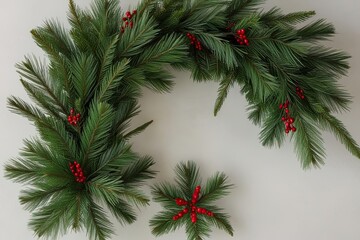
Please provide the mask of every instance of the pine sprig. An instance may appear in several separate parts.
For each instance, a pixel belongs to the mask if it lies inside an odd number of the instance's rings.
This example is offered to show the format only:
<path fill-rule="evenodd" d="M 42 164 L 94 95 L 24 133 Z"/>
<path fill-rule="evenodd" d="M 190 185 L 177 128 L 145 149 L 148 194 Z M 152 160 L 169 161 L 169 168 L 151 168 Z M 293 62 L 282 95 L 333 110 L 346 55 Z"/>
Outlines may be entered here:
<path fill-rule="evenodd" d="M 207 181 L 203 191 L 200 194 L 201 184 L 199 170 L 194 162 L 179 163 L 175 169 L 176 176 L 174 185 L 167 183 L 162 183 L 154 185 L 152 189 L 153 200 L 161 204 L 165 209 L 154 216 L 150 221 L 153 235 L 159 236 L 176 230 L 185 225 L 187 235 L 187 239 L 204 239 L 210 236 L 211 229 L 210 226 L 214 226 L 227 232 L 233 236 L 233 229 L 228 221 L 229 215 L 222 213 L 221 209 L 211 204 L 215 201 L 228 194 L 231 187 L 225 174 L 221 173 L 217 173 Z"/>

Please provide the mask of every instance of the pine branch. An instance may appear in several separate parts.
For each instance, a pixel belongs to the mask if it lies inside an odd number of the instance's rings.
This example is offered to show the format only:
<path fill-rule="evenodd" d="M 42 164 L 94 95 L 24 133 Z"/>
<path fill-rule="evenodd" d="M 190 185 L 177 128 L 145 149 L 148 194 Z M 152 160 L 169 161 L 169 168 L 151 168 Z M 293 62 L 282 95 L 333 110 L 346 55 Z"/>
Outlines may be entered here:
<path fill-rule="evenodd" d="M 112 234 L 113 234 L 113 229 L 112 231 L 113 226 L 112 224 L 106 216 L 104 210 L 97 204 L 91 199 L 89 199 L 88 202 L 88 210 L 84 214 L 86 220 L 84 223 L 86 227 L 88 237 L 92 240 L 104 240 L 109 239 Z"/>
<path fill-rule="evenodd" d="M 73 40 L 76 46 L 83 52 L 92 52 L 96 56 L 97 48 L 97 38 L 93 37 L 97 35 L 93 27 L 91 21 L 91 17 L 77 7 L 73 0 L 69 0 L 69 7 L 68 18 L 69 22 L 72 27 L 72 29 L 70 32 Z"/>
<path fill-rule="evenodd" d="M 125 141 L 118 141 L 120 142 L 114 144 L 113 146 L 109 146 L 106 151 L 104 151 L 97 161 L 93 161 L 89 163 L 91 168 L 92 172 L 89 176 L 89 178 L 96 175 L 97 173 L 102 174 L 107 173 L 111 171 L 114 171 L 114 169 L 121 169 L 125 166 L 126 166 L 130 163 L 136 161 L 137 157 L 135 154 L 130 151 L 130 146 L 125 144 Z"/>
<path fill-rule="evenodd" d="M 152 229 L 152 234 L 153 234 L 158 237 L 159 236 L 169 233 L 176 230 L 180 228 L 186 223 L 185 218 L 180 219 L 175 223 L 172 219 L 172 218 L 174 214 L 172 211 L 161 211 L 153 217 L 150 221 L 150 226 Z"/>
<path fill-rule="evenodd" d="M 210 205 L 209 209 L 212 209 L 213 213 L 214 211 L 214 216 L 211 218 L 207 218 L 208 221 L 213 225 L 219 229 L 226 231 L 230 236 L 233 236 L 234 230 L 229 221 L 229 216 L 226 214 L 220 212 L 218 211 L 220 210 L 213 206 L 211 207 Z"/>
<path fill-rule="evenodd" d="M 80 99 L 81 105 L 83 106 L 89 102 L 92 97 L 95 84 L 96 86 L 97 80 L 96 75 L 98 67 L 96 61 L 93 56 L 85 54 L 80 54 L 75 57 L 73 64 L 71 66 L 71 70 L 74 84 L 74 88 L 76 93 L 76 98 Z"/>
<path fill-rule="evenodd" d="M 278 84 L 275 79 L 272 75 L 268 73 L 265 66 L 259 63 L 252 58 L 253 59 L 246 58 L 244 62 L 242 63 L 244 68 L 245 73 L 247 76 L 248 81 L 250 81 L 249 84 L 251 84 L 253 92 L 254 92 L 254 97 L 258 99 L 263 102 L 264 102 L 267 97 L 271 94 L 278 88 Z"/>
<path fill-rule="evenodd" d="M 15 65 L 18 69 L 18 73 L 26 79 L 28 80 L 43 90 L 54 102 L 62 111 L 62 112 L 66 114 L 67 110 L 59 98 L 59 96 L 57 96 L 56 97 L 54 89 L 58 86 L 53 86 L 54 83 L 51 83 L 45 70 L 41 65 L 39 61 L 34 58 L 27 58 L 20 64 Z"/>
<path fill-rule="evenodd" d="M 42 112 L 41 110 L 34 106 L 32 106 L 23 101 L 22 99 L 13 96 L 8 98 L 8 106 L 11 111 L 15 113 L 23 116 L 27 118 L 31 121 L 35 121 L 34 122 L 38 121 L 42 121 L 43 118 L 45 118 L 45 116 Z"/>
<path fill-rule="evenodd" d="M 228 181 L 227 177 L 224 173 L 220 173 L 218 172 L 212 177 L 207 180 L 205 187 L 202 192 L 202 195 L 199 200 L 199 204 L 207 204 L 214 201 L 218 200 L 224 196 L 229 194 L 230 193 L 230 189 L 233 188 L 233 185 L 228 183 Z"/>
<path fill-rule="evenodd" d="M 5 165 L 5 177 L 15 182 L 24 183 L 36 182 L 38 180 L 42 178 L 42 174 L 40 174 L 39 171 L 40 165 L 32 162 L 25 161 L 25 160 L 21 158 L 16 158 L 18 159 L 11 159 L 10 162 Z"/>
<path fill-rule="evenodd" d="M 215 103 L 214 112 L 214 116 L 216 116 L 220 110 L 227 96 L 230 89 L 233 85 L 234 81 L 232 77 L 230 76 L 226 77 L 225 77 L 221 80 L 219 89 L 218 90 L 218 96 Z"/>
<path fill-rule="evenodd" d="M 125 188 L 127 189 L 123 189 L 120 194 L 126 201 L 136 206 L 137 207 L 141 207 L 148 206 L 149 204 L 149 199 L 142 193 L 134 188 Z"/>
<path fill-rule="evenodd" d="M 29 223 L 29 227 L 33 229 L 38 237 L 56 238 L 61 235 L 70 227 L 69 222 L 72 217 L 68 215 L 70 209 L 74 207 L 73 194 L 71 191 L 64 192 L 56 198 L 43 207 L 32 213 L 32 217 Z"/>
<path fill-rule="evenodd" d="M 154 177 L 155 173 L 154 171 L 149 168 L 154 165 L 154 162 L 152 158 L 148 156 L 144 157 L 140 158 L 132 163 L 127 167 L 126 167 L 122 173 L 122 178 L 121 178 L 124 184 L 133 187 L 131 186 L 136 186 Z"/>
<path fill-rule="evenodd" d="M 66 185 L 60 186 L 51 186 L 45 183 L 38 183 L 36 188 L 29 188 L 21 191 L 21 193 L 19 199 L 20 199 L 20 203 L 25 206 L 25 209 L 30 211 L 34 211 L 39 207 L 42 205 L 46 205 L 54 199 L 62 195 L 64 191 L 67 187 Z"/>
<path fill-rule="evenodd" d="M 120 16 L 121 14 L 119 6 L 120 5 L 118 0 L 96 0 L 92 3 L 91 8 L 92 24 L 96 30 L 99 40 L 106 39 L 110 35 L 117 33 L 113 30 L 118 30 L 121 20 Z"/>
<path fill-rule="evenodd" d="M 118 51 L 119 55 L 118 56 L 119 60 L 123 57 L 128 57 L 140 54 L 143 50 L 142 48 L 147 44 L 152 41 L 154 37 L 160 31 L 156 27 L 155 19 L 149 16 L 149 14 L 146 10 L 141 16 L 135 16 L 133 21 L 136 21 L 136 23 L 131 31 L 125 31 L 121 37 L 122 41 L 119 42 Z"/>
<path fill-rule="evenodd" d="M 281 120 L 281 115 L 277 108 L 276 110 L 271 111 L 267 114 L 266 118 L 263 124 L 263 127 L 260 133 L 260 140 L 263 146 L 271 147 L 275 146 L 275 143 L 279 148 L 285 139 L 284 128 L 284 124 Z"/>
<path fill-rule="evenodd" d="M 147 127 L 153 123 L 153 120 L 152 120 L 148 122 L 147 122 L 136 128 L 132 130 L 123 136 L 125 138 L 123 139 L 128 139 L 139 134 L 145 130 L 147 129 Z"/>
<path fill-rule="evenodd" d="M 360 158 L 360 147 L 352 137 L 349 131 L 345 128 L 344 124 L 328 112 L 324 112 L 324 113 L 319 115 L 319 120 L 324 129 L 331 131 L 335 136 L 352 154 L 358 158 Z"/>
<path fill-rule="evenodd" d="M 198 221 L 197 224 L 192 224 L 192 223 L 188 221 L 185 223 L 185 227 L 187 235 L 187 239 L 190 240 L 204 240 L 205 237 L 209 237 L 210 235 L 211 229 L 205 221 Z"/>
<path fill-rule="evenodd" d="M 129 60 L 125 59 L 124 60 L 118 63 L 113 64 L 113 65 L 105 74 L 102 80 L 101 81 L 101 85 L 98 92 L 97 91 L 95 99 L 96 98 L 100 102 L 109 102 L 113 95 L 116 91 L 119 86 L 122 79 L 123 79 L 124 73 L 129 67 Z"/>
<path fill-rule="evenodd" d="M 131 205 L 129 204 L 125 201 L 121 199 L 118 199 L 117 203 L 114 205 L 112 205 L 107 202 L 107 206 L 110 211 L 116 218 L 122 225 L 134 223 L 136 219 L 136 215 Z"/>
<path fill-rule="evenodd" d="M 63 156 L 68 159 L 78 159 L 78 151 L 75 142 L 74 138 L 68 133 L 65 126 L 63 122 L 58 121 L 50 117 L 46 117 L 48 118 L 43 118 L 41 122 L 37 122 L 36 126 L 43 140 L 48 143 L 48 146 L 55 152 L 61 156 Z"/>
<path fill-rule="evenodd" d="M 188 162 L 177 165 L 175 169 L 176 177 L 176 183 L 182 191 L 182 192 L 188 196 L 188 195 L 192 195 L 193 192 L 196 186 L 201 182 L 199 174 L 199 170 L 194 162 L 190 161 L 188 161 Z"/>
<path fill-rule="evenodd" d="M 173 87 L 174 83 L 172 79 L 173 79 L 173 75 L 166 70 L 164 70 L 162 66 L 152 63 L 145 66 L 144 74 L 145 78 L 143 83 L 140 84 L 140 86 L 144 85 L 146 87 L 156 92 L 163 93 L 167 93 L 171 91 Z"/>
<path fill-rule="evenodd" d="M 100 80 L 104 79 L 106 72 L 108 72 L 116 56 L 116 49 L 119 43 L 118 44 L 119 40 L 118 34 L 114 36 L 110 37 L 108 41 L 106 41 L 106 46 L 103 46 L 105 47 L 99 49 L 98 56 L 100 60 L 99 74 L 99 78 Z"/>
<path fill-rule="evenodd" d="M 266 104 L 262 103 L 252 103 L 254 104 L 250 104 L 247 108 L 248 115 L 248 119 L 252 121 L 254 123 L 252 124 L 258 125 L 262 124 L 264 119 L 266 118 L 266 113 L 267 111 Z"/>
<path fill-rule="evenodd" d="M 110 105 L 103 103 L 93 103 L 89 111 L 89 116 L 88 120 L 84 124 L 84 126 L 81 138 L 82 159 L 81 163 L 85 163 L 89 161 L 96 161 L 107 148 L 108 144 L 108 139 L 112 124 L 114 116 Z"/>
<path fill-rule="evenodd" d="M 118 201 L 118 199 L 121 195 L 120 193 L 124 190 L 120 178 L 116 179 L 117 178 L 111 178 L 107 176 L 99 176 L 94 178 L 87 184 L 87 188 L 91 195 L 98 200 L 108 203 L 112 205 L 116 205 Z"/>
<path fill-rule="evenodd" d="M 196 35 L 196 36 L 200 41 L 208 50 L 212 52 L 212 54 L 230 70 L 235 69 L 233 68 L 238 67 L 238 60 L 236 54 L 236 53 L 233 47 L 229 42 L 225 41 L 215 34 L 205 33 L 207 32 L 201 32 Z"/>
<path fill-rule="evenodd" d="M 55 118 L 61 118 L 61 109 L 58 108 L 50 98 L 45 95 L 41 89 L 38 89 L 24 80 L 20 80 L 24 88 L 31 99 L 38 105 L 49 115 Z M 60 99 L 61 102 L 64 103 L 64 99 Z M 59 96 L 63 95 L 61 93 L 57 95 Z"/>
<path fill-rule="evenodd" d="M 290 25 L 293 25 L 301 23 L 307 20 L 315 15 L 315 11 L 300 11 L 286 14 L 282 14 L 282 13 L 281 9 L 277 7 L 273 7 L 268 11 L 261 14 L 261 21 L 268 26 L 281 27 L 281 26 L 286 27 Z"/>
<path fill-rule="evenodd" d="M 180 190 L 173 185 L 162 183 L 158 184 L 155 184 L 152 188 L 151 193 L 155 202 L 159 202 L 164 208 L 172 210 L 180 210 L 176 204 L 174 200 L 178 197 L 183 199 L 187 196 Z M 171 217 L 173 216 L 172 214 Z"/>
<path fill-rule="evenodd" d="M 335 29 L 333 25 L 329 23 L 326 23 L 324 19 L 320 19 L 299 29 L 297 34 L 303 39 L 301 40 L 312 41 L 317 41 L 326 40 L 330 37 L 334 35 L 335 31 Z"/>
<path fill-rule="evenodd" d="M 181 62 L 186 55 L 186 50 L 187 48 L 184 43 L 184 38 L 179 38 L 176 34 L 167 35 L 163 36 L 160 40 L 151 46 L 148 46 L 146 50 L 140 55 L 136 62 L 136 66 L 146 65 L 150 63 L 153 64 L 166 64 L 169 62 L 174 63 Z"/>
<path fill-rule="evenodd" d="M 321 134 L 317 128 L 317 126 L 313 124 L 313 120 L 306 112 L 301 112 L 296 117 L 296 123 L 297 129 L 296 134 L 293 135 L 295 142 L 295 149 L 297 154 L 300 159 L 303 168 L 305 169 L 311 167 L 320 167 L 324 162 L 325 153 L 323 145 L 323 139 L 321 138 Z"/>
<path fill-rule="evenodd" d="M 68 33 L 64 28 L 58 21 L 52 20 L 46 20 L 43 27 L 36 28 L 31 31 L 33 37 L 38 46 L 42 48 L 52 59 L 59 59 L 60 55 L 63 55 L 67 57 L 71 57 L 72 52 L 76 49 Z"/>

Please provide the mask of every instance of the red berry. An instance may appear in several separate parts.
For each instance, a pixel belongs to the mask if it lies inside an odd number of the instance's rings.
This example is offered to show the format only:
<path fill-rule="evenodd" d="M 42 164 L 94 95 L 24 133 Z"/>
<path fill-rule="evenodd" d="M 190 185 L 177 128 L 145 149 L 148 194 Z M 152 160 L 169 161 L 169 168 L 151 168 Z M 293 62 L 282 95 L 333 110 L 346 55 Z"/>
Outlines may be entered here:
<path fill-rule="evenodd" d="M 131 17 L 131 15 L 130 11 L 127 11 L 126 14 L 127 17 Z"/>
<path fill-rule="evenodd" d="M 122 19 L 124 22 L 128 20 L 126 19 L 128 18 L 124 17 Z"/>
<path fill-rule="evenodd" d="M 241 29 L 240 31 L 240 35 L 244 35 L 245 33 L 245 29 Z"/>
<path fill-rule="evenodd" d="M 134 16 L 137 12 L 136 8 L 134 11 L 133 9 L 133 11 Z"/>
<path fill-rule="evenodd" d="M 249 43 L 248 39 L 245 38 L 244 41 L 244 42 L 247 46 Z"/>
<path fill-rule="evenodd" d="M 297 129 L 294 127 L 292 127 L 292 131 L 295 132 L 296 132 Z"/>

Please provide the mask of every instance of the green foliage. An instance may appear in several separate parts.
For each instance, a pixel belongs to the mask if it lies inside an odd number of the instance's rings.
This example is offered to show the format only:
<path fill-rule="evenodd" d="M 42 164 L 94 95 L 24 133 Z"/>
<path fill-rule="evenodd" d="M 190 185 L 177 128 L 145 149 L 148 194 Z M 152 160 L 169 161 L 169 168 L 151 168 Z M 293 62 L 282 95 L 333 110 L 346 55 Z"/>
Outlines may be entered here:
<path fill-rule="evenodd" d="M 150 221 L 152 232 L 156 237 L 176 230 L 185 225 L 188 240 L 199 239 L 203 239 L 210 236 L 211 226 L 214 226 L 225 231 L 232 236 L 233 234 L 233 229 L 229 222 L 229 215 L 225 214 L 222 209 L 212 205 L 213 202 L 229 194 L 233 185 L 228 183 L 227 176 L 223 173 L 217 173 L 207 180 L 206 184 L 203 187 L 201 193 L 195 207 L 201 207 L 213 212 L 215 214 L 211 217 L 205 215 L 197 214 L 198 220 L 194 223 L 190 220 L 189 213 L 177 220 L 173 220 L 173 216 L 176 215 L 185 208 L 191 208 L 191 201 L 194 191 L 197 186 L 201 186 L 201 182 L 198 168 L 194 162 L 188 160 L 188 162 L 178 164 L 175 169 L 176 176 L 174 185 L 167 183 L 160 183 L 153 186 L 152 189 L 153 200 L 161 204 L 164 209 L 153 217 Z M 184 206 L 177 205 L 176 200 L 179 197 L 189 202 Z"/>
<path fill-rule="evenodd" d="M 216 81 L 220 84 L 214 110 L 215 115 L 219 112 L 231 88 L 238 85 L 248 102 L 249 119 L 261 127 L 260 140 L 264 146 L 281 145 L 286 138 L 282 119 L 283 113 L 277 106 L 289 100 L 297 131 L 289 136 L 293 141 L 302 166 L 306 168 L 323 165 L 325 152 L 321 136 L 321 130 L 329 130 L 355 157 L 360 157 L 359 146 L 341 122 L 333 115 L 349 109 L 351 98 L 337 81 L 347 73 L 349 56 L 341 51 L 322 47 L 321 42 L 330 38 L 335 32 L 334 26 L 322 19 L 306 23 L 315 14 L 312 10 L 283 14 L 279 8 L 273 8 L 266 12 L 259 8 L 263 0 L 142 0 L 137 9 L 137 14 L 132 17 L 133 27 L 126 27 L 122 33 L 124 11 L 120 8 L 118 0 L 95 0 L 89 10 L 83 10 L 76 6 L 75 1 L 69 0 L 68 18 L 71 29 L 66 29 L 57 21 L 49 20 L 31 32 L 36 43 L 48 56 L 47 62 L 28 56 L 16 66 L 21 77 L 20 81 L 33 103 L 29 104 L 17 97 L 9 97 L 8 102 L 10 110 L 29 119 L 37 128 L 40 136 L 26 141 L 25 146 L 18 157 L 11 160 L 5 167 L 5 176 L 17 182 L 26 184 L 27 188 L 21 192 L 20 202 L 33 213 L 29 225 L 37 235 L 53 239 L 71 230 L 86 229 L 90 239 L 108 239 L 113 232 L 105 208 L 123 224 L 132 223 L 137 219 L 134 208 L 148 204 L 148 198 L 138 189 L 156 173 L 150 167 L 155 163 L 150 156 L 142 157 L 132 151 L 128 139 L 144 130 L 153 122 L 145 123 L 136 128 L 130 128 L 130 122 L 139 112 L 138 99 L 144 86 L 158 92 L 167 92 L 171 90 L 173 83 L 169 67 L 190 71 L 195 81 Z M 166 210 L 158 214 L 151 223 L 155 234 L 159 235 L 184 226 L 190 239 L 202 239 L 207 236 L 211 225 L 233 234 L 227 215 L 210 203 L 226 193 L 229 186 L 224 175 L 218 174 L 209 180 L 199 202 L 216 213 L 214 218 L 201 217 L 196 225 L 183 218 L 175 223 L 171 218 L 179 208 L 174 202 L 174 197 L 189 197 L 200 180 L 195 163 L 181 164 L 176 169 L 177 177 L 176 186 L 164 184 L 157 185 L 153 190 L 155 200 L 162 203 Z M 68 165 L 75 161 L 79 162 L 87 180 L 83 183 L 77 182 Z M 82 116 L 76 126 L 70 125 L 67 120 L 71 108 Z M 239 29 L 244 29 L 250 45 L 238 45 L 236 37 Z M 196 50 L 187 37 L 187 33 L 193 34 L 202 45 L 202 51 Z M 300 99 L 296 93 L 297 88 L 304 90 L 305 99 Z"/>
<path fill-rule="evenodd" d="M 31 31 L 36 43 L 48 54 L 49 61 L 43 62 L 33 57 L 28 57 L 21 63 L 16 66 L 22 78 L 21 82 L 34 103 L 30 104 L 16 97 L 8 98 L 9 108 L 14 112 L 26 117 L 35 124 L 41 137 L 25 140 L 25 146 L 20 153 L 20 157 L 13 159 L 5 166 L 5 176 L 17 182 L 26 184 L 27 188 L 20 193 L 20 202 L 32 213 L 29 225 L 38 237 L 57 238 L 72 229 L 76 231 L 85 228 L 90 239 L 108 239 L 113 232 L 112 225 L 107 216 L 106 207 L 123 225 L 136 221 L 136 212 L 134 208 L 147 205 L 149 200 L 139 188 L 156 173 L 150 169 L 154 162 L 150 157 L 142 157 L 132 151 L 127 139 L 145 129 L 151 122 L 146 123 L 132 131 L 128 131 L 129 122 L 138 112 L 137 99 L 140 87 L 148 83 L 145 78 L 140 86 L 130 82 L 129 77 L 130 68 L 137 64 L 120 54 L 122 44 L 126 43 L 125 34 L 119 34 L 120 18 L 120 10 L 118 0 L 99 0 L 94 3 L 90 12 L 80 10 L 71 0 L 69 18 L 72 27 L 68 33 L 57 21 L 46 21 L 44 26 Z M 154 49 L 155 53 L 167 52 L 161 62 L 167 63 L 171 54 L 185 50 L 180 40 L 174 36 L 163 40 L 164 47 L 151 43 L 161 49 Z M 87 180 L 83 183 L 77 182 L 68 165 L 75 161 L 79 162 Z M 148 32 L 149 42 L 153 40 L 156 23 L 149 21 L 150 17 L 143 15 L 144 19 L 138 23 L 138 32 L 147 26 L 153 29 Z M 82 115 L 77 125 L 72 126 L 66 121 L 71 108 Z M 130 46 L 127 52 L 133 54 L 136 48 L 144 46 L 142 41 Z M 175 44 L 182 46 L 169 51 L 169 47 Z M 145 71 L 139 67 L 137 71 L 144 77 Z M 155 81 L 149 77 L 149 82 Z"/>

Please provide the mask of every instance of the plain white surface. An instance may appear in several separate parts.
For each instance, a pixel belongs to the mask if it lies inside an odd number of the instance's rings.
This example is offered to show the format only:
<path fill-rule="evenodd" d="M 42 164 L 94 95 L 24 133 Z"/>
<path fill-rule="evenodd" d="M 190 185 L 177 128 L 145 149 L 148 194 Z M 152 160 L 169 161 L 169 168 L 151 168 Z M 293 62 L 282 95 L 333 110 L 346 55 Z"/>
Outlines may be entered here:
<path fill-rule="evenodd" d="M 141 115 L 135 119 L 134 124 L 152 120 L 156 121 L 145 132 L 133 139 L 135 151 L 153 156 L 157 163 L 155 167 L 159 172 L 156 181 L 171 180 L 173 176 L 173 168 L 179 161 L 196 160 L 201 169 L 204 179 L 216 171 L 224 171 L 236 186 L 231 195 L 218 202 L 231 214 L 231 221 L 236 233 L 233 238 L 221 231 L 215 230 L 210 239 L 277 240 L 360 240 L 360 160 L 353 157 L 331 134 L 325 134 L 327 153 L 326 165 L 320 170 L 303 171 L 293 151 L 292 145 L 288 144 L 280 149 L 268 149 L 261 146 L 257 137 L 259 129 L 250 123 L 245 112 L 246 102 L 236 88 L 232 90 L 218 117 L 212 117 L 213 106 L 216 96 L 217 85 L 213 83 L 200 84 L 192 82 L 188 73 L 176 73 L 176 86 L 171 94 L 155 94 L 146 90 L 141 101 Z M 1 84 L 0 93 L 1 161 L 2 165 L 12 157 L 16 157 L 24 139 L 35 134 L 34 129 L 26 119 L 10 113 L 6 108 L 6 97 L 14 95 L 26 98 L 15 71 L 14 64 L 22 60 L 24 55 L 34 53 L 39 56 L 43 54 L 31 39 L 29 31 L 49 18 L 57 18 L 64 23 L 66 18 L 67 1 L 30 0 L 16 0 L 10 1 L 0 0 L 0 50 L 0 74 Z M 360 73 L 360 2 L 355 0 L 332 1 L 322 0 L 312 1 L 308 0 L 296 1 L 267 0 L 266 8 L 277 5 L 286 12 L 300 10 L 316 10 L 319 17 L 324 17 L 334 24 L 338 33 L 328 45 L 345 50 L 352 55 L 351 66 L 348 77 L 341 79 L 341 83 L 354 97 L 351 112 L 344 114 L 340 117 L 358 142 L 360 142 L 360 84 L 358 80 Z M 21 186 L 3 178 L 3 168 L 0 180 L 0 240 L 21 240 L 36 239 L 27 227 L 29 215 L 18 202 L 18 196 Z M 111 239 L 155 239 L 150 232 L 148 221 L 160 208 L 158 204 L 151 203 L 150 207 L 140 209 L 138 221 L 132 225 L 124 227 L 115 222 L 117 235 Z M 157 239 L 185 240 L 184 231 L 180 230 Z M 73 233 L 60 238 L 68 240 L 83 240 L 87 239 L 84 233 Z M 81 6 L 89 5 L 90 0 L 75 0 Z M 131 3 L 135 6 L 135 1 L 122 1 L 122 6 L 126 7 Z"/>

